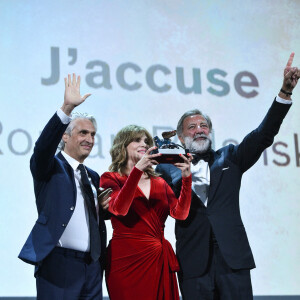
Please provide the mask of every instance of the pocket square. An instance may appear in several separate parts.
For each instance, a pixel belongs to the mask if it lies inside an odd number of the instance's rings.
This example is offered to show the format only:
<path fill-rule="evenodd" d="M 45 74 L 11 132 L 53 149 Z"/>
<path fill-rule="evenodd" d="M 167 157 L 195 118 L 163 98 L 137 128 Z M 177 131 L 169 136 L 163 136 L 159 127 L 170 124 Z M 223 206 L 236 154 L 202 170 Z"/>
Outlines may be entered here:
<path fill-rule="evenodd" d="M 224 167 L 222 170 L 222 171 L 225 170 L 229 169 L 229 167 Z"/>

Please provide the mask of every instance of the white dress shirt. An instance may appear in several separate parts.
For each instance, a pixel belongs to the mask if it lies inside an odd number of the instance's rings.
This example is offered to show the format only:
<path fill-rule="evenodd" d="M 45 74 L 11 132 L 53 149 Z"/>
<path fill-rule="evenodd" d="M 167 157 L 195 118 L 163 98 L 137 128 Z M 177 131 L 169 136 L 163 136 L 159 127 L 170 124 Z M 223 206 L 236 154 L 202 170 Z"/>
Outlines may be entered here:
<path fill-rule="evenodd" d="M 198 196 L 205 206 L 207 206 L 208 197 L 208 193 L 210 184 L 210 169 L 208 163 L 203 160 L 200 160 L 196 165 L 192 164 L 191 163 L 192 183 L 192 189 L 195 193 Z"/>

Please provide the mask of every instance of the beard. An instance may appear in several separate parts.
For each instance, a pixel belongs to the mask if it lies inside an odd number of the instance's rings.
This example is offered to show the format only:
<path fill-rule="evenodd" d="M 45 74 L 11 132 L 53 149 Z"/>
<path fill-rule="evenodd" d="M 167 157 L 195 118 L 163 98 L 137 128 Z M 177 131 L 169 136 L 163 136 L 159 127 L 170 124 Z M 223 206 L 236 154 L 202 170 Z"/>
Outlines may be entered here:
<path fill-rule="evenodd" d="M 184 141 L 185 147 L 187 150 L 188 148 L 190 152 L 195 153 L 204 153 L 211 149 L 212 140 L 211 138 L 211 134 L 210 134 L 207 136 L 203 134 L 196 134 L 193 138 L 188 136 L 184 137 Z M 205 139 L 203 140 L 195 140 L 200 137 Z"/>

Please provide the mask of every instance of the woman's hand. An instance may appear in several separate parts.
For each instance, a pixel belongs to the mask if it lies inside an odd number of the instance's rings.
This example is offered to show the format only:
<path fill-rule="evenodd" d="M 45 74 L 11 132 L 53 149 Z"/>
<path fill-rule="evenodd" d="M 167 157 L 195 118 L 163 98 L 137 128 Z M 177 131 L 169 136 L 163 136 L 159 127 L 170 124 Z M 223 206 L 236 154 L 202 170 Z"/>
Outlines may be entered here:
<path fill-rule="evenodd" d="M 138 169 L 144 172 L 145 171 L 150 167 L 154 166 L 152 165 L 156 165 L 159 163 L 154 159 L 157 157 L 161 156 L 161 154 L 160 153 L 154 154 L 149 154 L 154 150 L 158 148 L 155 146 L 150 148 L 149 148 L 143 156 L 137 163 L 135 166 Z"/>
<path fill-rule="evenodd" d="M 107 210 L 109 206 L 109 201 L 110 203 L 111 198 L 110 196 L 113 190 L 110 188 L 105 189 L 101 188 L 99 188 L 98 191 L 98 200 L 103 210 Z"/>
<path fill-rule="evenodd" d="M 180 163 L 176 163 L 174 164 L 177 168 L 181 169 L 182 173 L 182 177 L 187 177 L 191 175 L 191 171 L 190 168 L 191 162 L 193 158 L 191 154 L 189 152 L 188 154 L 188 158 L 183 155 L 184 154 L 179 154 L 184 161 L 185 162 Z"/>

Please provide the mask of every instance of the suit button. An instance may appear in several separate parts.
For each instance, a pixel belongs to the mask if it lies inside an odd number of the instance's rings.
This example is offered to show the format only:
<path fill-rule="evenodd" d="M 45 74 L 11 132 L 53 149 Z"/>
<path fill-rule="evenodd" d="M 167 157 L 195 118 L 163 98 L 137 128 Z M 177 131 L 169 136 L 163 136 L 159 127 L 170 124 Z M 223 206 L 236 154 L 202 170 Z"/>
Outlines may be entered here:
<path fill-rule="evenodd" d="M 66 227 L 66 224 L 62 224 L 62 227 Z"/>
<path fill-rule="evenodd" d="M 71 209 L 69 210 L 73 211 L 75 207 L 73 206 L 69 208 Z"/>

